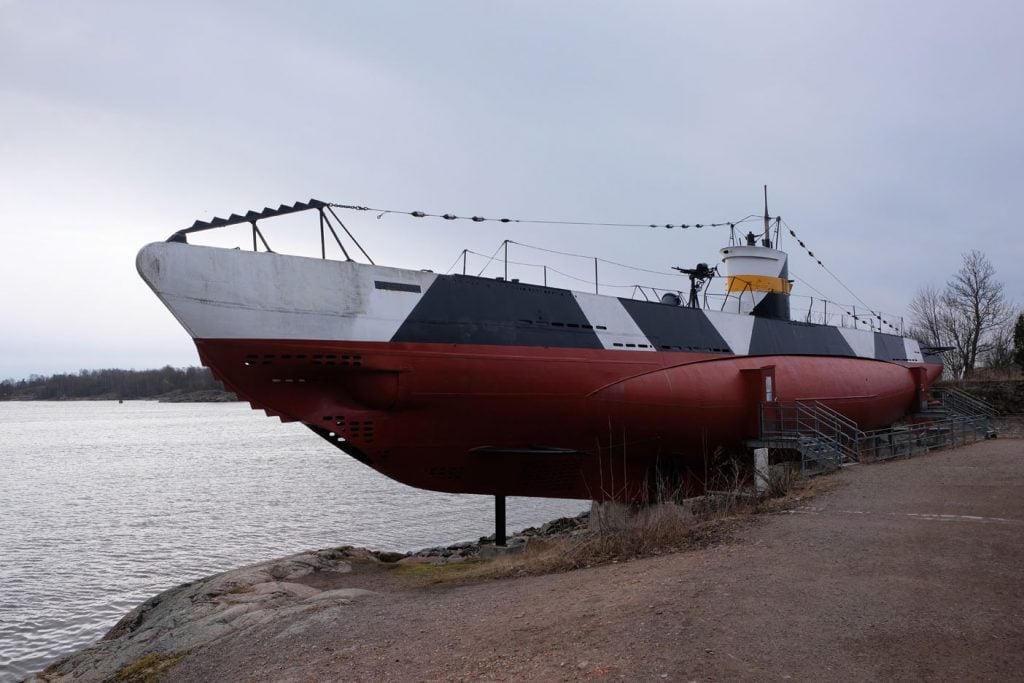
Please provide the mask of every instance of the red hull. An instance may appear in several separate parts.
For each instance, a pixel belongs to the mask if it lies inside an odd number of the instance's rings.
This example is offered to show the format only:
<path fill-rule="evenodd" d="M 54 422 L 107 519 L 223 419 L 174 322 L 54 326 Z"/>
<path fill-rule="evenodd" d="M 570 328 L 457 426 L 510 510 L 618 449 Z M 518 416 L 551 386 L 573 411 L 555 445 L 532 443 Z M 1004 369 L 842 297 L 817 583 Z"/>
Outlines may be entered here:
<path fill-rule="evenodd" d="M 448 492 L 606 499 L 643 497 L 654 483 L 668 478 L 694 494 L 704 487 L 705 459 L 718 448 L 732 449 L 756 435 L 758 405 L 763 398 L 762 375 L 772 374 L 774 396 L 780 400 L 819 400 L 848 416 L 865 429 L 889 425 L 915 409 L 921 390 L 936 378 L 942 366 L 885 362 L 859 358 L 811 356 L 741 356 L 679 352 L 642 353 L 607 350 L 385 342 L 343 342 L 197 339 L 201 359 L 240 397 L 284 420 L 304 422 L 354 456 L 389 477 L 417 487 Z"/>

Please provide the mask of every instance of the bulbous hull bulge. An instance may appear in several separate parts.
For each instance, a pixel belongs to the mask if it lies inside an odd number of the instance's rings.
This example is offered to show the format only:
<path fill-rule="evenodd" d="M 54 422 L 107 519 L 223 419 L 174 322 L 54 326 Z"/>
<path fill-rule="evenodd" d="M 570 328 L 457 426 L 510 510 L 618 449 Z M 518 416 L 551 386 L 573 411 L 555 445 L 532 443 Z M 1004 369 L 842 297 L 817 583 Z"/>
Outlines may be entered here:
<path fill-rule="evenodd" d="M 707 457 L 718 448 L 736 448 L 757 434 L 758 407 L 763 400 L 819 400 L 868 429 L 891 424 L 913 410 L 942 368 L 910 339 L 878 333 L 635 301 L 520 283 L 262 253 L 157 242 L 142 249 L 137 262 L 140 273 L 193 337 L 203 363 L 244 400 L 286 421 L 300 421 L 344 451 L 387 476 L 416 487 L 448 492 L 627 500 L 649 497 L 653 482 L 669 478 L 688 494 L 702 490 Z"/>

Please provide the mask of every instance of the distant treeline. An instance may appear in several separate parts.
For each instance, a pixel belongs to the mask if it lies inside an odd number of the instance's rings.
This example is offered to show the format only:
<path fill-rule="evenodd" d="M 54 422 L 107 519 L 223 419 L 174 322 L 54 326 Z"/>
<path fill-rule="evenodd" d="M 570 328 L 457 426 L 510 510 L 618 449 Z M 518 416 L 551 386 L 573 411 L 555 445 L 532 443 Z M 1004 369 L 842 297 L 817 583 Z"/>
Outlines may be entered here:
<path fill-rule="evenodd" d="M 210 394 L 203 400 L 216 400 L 216 395 L 225 393 L 222 384 L 215 380 L 208 369 L 199 367 L 177 368 L 167 366 L 159 369 L 137 371 L 118 369 L 83 370 L 76 374 L 57 374 L 50 376 L 31 375 L 27 380 L 6 379 L 0 382 L 0 400 L 49 400 L 186 398 L 190 395 Z"/>

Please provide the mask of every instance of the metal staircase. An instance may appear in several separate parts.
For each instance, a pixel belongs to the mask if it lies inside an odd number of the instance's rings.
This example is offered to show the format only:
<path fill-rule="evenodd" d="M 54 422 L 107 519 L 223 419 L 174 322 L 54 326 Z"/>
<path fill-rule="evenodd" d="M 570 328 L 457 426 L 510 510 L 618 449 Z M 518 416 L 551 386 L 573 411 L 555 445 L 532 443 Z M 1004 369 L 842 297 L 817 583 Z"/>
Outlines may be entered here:
<path fill-rule="evenodd" d="M 998 415 L 998 410 L 990 404 L 964 391 L 949 387 L 932 389 L 934 399 L 925 410 L 902 423 L 871 431 L 863 431 L 849 418 L 817 401 L 785 401 L 763 402 L 759 407 L 759 438 L 747 442 L 750 448 L 785 449 L 799 453 L 802 471 L 813 473 L 858 462 L 864 459 L 876 460 L 904 457 L 994 436 L 988 420 Z"/>
<path fill-rule="evenodd" d="M 792 449 L 800 453 L 804 468 L 821 469 L 859 461 L 860 457 L 858 445 L 864 434 L 857 425 L 840 413 L 817 401 L 809 402 L 794 401 L 786 402 L 762 402 L 760 413 L 760 437 L 755 447 Z"/>
<path fill-rule="evenodd" d="M 931 392 L 933 396 L 938 401 L 941 408 L 951 413 L 966 416 L 984 416 L 988 418 L 994 418 L 999 416 L 999 411 L 996 407 L 980 398 L 960 389 L 953 387 L 942 386 L 933 388 Z"/>

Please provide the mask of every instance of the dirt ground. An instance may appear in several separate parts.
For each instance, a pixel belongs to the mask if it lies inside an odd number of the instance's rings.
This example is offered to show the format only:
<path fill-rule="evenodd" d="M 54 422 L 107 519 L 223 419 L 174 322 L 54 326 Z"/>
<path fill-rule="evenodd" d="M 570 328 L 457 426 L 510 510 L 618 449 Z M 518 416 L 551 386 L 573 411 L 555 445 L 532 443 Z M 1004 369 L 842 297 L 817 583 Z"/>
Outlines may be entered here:
<path fill-rule="evenodd" d="M 162 676 L 165 681 L 495 680 L 892 680 L 1021 680 L 1024 666 L 1024 440 L 1002 439 L 900 461 L 849 467 L 837 475 L 840 485 L 800 509 L 755 518 L 723 542 L 704 549 L 558 574 L 477 583 L 406 588 L 380 585 L 380 595 L 237 633 L 194 651 Z"/>

